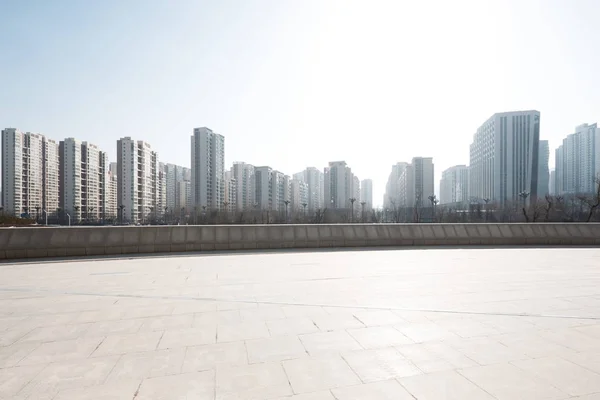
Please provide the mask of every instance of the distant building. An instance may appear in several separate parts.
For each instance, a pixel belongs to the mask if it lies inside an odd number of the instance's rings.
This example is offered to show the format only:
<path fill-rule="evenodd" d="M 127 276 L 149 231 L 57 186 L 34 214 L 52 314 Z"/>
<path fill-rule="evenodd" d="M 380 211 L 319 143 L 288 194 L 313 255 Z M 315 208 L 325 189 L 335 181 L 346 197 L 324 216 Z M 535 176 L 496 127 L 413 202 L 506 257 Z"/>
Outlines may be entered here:
<path fill-rule="evenodd" d="M 591 125 L 585 124 L 576 127 L 575 132 L 567 136 L 556 150 L 555 155 L 555 194 L 560 195 L 570 194 L 573 195 L 595 193 L 597 185 L 596 180 L 600 173 L 600 131 L 596 123 Z"/>
<path fill-rule="evenodd" d="M 58 147 L 55 141 L 47 139 L 44 135 L 29 132 L 24 133 L 14 128 L 7 128 L 2 131 L 2 204 L 5 213 L 18 216 L 25 214 L 35 218 L 44 218 L 44 209 L 49 214 L 55 214 L 58 207 Z"/>
<path fill-rule="evenodd" d="M 125 137 L 117 140 L 117 151 L 118 201 L 119 217 L 124 221 L 135 223 L 147 221 L 155 215 L 157 203 L 158 157 L 149 144 L 143 141 L 135 141 L 130 137 Z"/>
<path fill-rule="evenodd" d="M 308 198 L 307 207 L 310 212 L 327 207 L 324 203 L 324 173 L 314 167 L 307 167 L 304 171 L 294 174 L 292 178 L 305 182 L 308 186 Z"/>
<path fill-rule="evenodd" d="M 539 158 L 540 113 L 536 111 L 518 111 L 495 114 L 477 129 L 470 147 L 469 184 L 470 197 L 477 202 L 487 198 L 502 205 L 509 203 L 517 203 L 522 202 L 520 193 L 527 193 L 527 201 L 537 200 Z"/>
<path fill-rule="evenodd" d="M 355 195 L 354 186 L 354 176 L 351 170 L 347 165 L 345 161 L 338 161 L 334 162 L 330 162 L 329 167 L 325 168 L 324 175 L 325 202 L 327 208 L 338 209 L 347 209 L 351 208 L 351 204 L 350 199 Z"/>
<path fill-rule="evenodd" d="M 370 179 L 365 179 L 361 181 L 360 187 L 361 193 L 360 197 L 361 201 L 365 203 L 365 210 L 369 210 L 373 209 L 373 181 Z"/>
<path fill-rule="evenodd" d="M 434 195 L 434 167 L 432 158 L 418 157 L 414 157 L 410 165 L 409 163 L 399 177 L 399 201 L 398 205 L 401 207 L 432 207 L 428 197 Z"/>
<path fill-rule="evenodd" d="M 255 197 L 255 207 L 261 210 L 273 210 L 273 193 L 272 168 L 265 166 L 255 167 L 255 191 L 254 189 Z"/>
<path fill-rule="evenodd" d="M 209 209 L 218 210 L 222 208 L 225 200 L 224 163 L 225 141 L 224 136 L 216 133 L 205 127 L 200 128 L 195 128 L 191 140 L 191 179 L 192 201 L 193 205 L 198 208 L 205 207 Z"/>
<path fill-rule="evenodd" d="M 239 211 L 249 211 L 253 209 L 256 200 L 254 192 L 255 188 L 255 170 L 254 166 L 243 162 L 234 162 L 232 169 L 232 177 L 235 181 L 236 187 L 236 209 Z"/>
<path fill-rule="evenodd" d="M 555 171 L 554 169 L 550 171 L 549 187 L 549 191 L 550 195 L 556 195 L 556 184 Z"/>
<path fill-rule="evenodd" d="M 392 169 L 387 181 L 386 186 L 383 202 L 384 209 L 392 209 L 399 206 L 400 202 L 400 178 L 401 176 L 409 165 L 409 163 L 405 162 L 399 162 L 392 166 Z"/>
<path fill-rule="evenodd" d="M 469 204 L 469 193 L 468 189 L 469 177 L 468 172 L 470 171 L 466 165 L 458 165 L 448 168 L 442 172 L 442 178 L 440 182 L 440 204 Z"/>
<path fill-rule="evenodd" d="M 225 210 L 229 212 L 235 212 L 236 210 L 238 193 L 237 192 L 237 184 L 236 180 L 233 176 L 232 171 L 225 171 L 225 200 L 224 207 L 226 204 Z"/>
<path fill-rule="evenodd" d="M 544 199 L 547 194 L 549 194 L 549 181 L 550 177 L 549 164 L 549 145 L 548 140 L 539 140 L 538 168 L 537 193 L 539 199 Z"/>
<path fill-rule="evenodd" d="M 309 197 L 309 187 L 307 183 L 302 180 L 296 179 L 292 179 L 290 183 L 291 191 L 291 210 L 303 212 L 308 210 L 305 209 L 308 205 Z"/>

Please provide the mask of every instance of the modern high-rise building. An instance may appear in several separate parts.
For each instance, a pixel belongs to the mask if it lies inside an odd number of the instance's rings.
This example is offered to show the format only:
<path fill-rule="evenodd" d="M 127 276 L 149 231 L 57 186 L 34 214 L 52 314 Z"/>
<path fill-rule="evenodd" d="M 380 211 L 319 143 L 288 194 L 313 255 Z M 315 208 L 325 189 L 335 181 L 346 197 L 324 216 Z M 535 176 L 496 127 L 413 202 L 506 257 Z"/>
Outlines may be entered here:
<path fill-rule="evenodd" d="M 399 162 L 394 165 L 393 166 L 387 182 L 383 201 L 383 205 L 384 209 L 393 209 L 400 205 L 400 190 L 399 181 L 400 177 L 406 169 L 410 163 L 403 162 Z"/>
<path fill-rule="evenodd" d="M 237 183 L 234 177 L 232 171 L 226 171 L 224 177 L 225 175 L 224 181 L 225 179 L 224 209 L 229 212 L 235 212 L 237 205 L 237 199 L 238 195 L 237 190 Z"/>
<path fill-rule="evenodd" d="M 169 163 L 164 165 L 165 175 L 165 205 L 168 209 L 162 211 L 169 212 L 176 212 L 176 216 L 180 214 L 182 208 L 189 211 L 194 207 L 191 200 L 191 170 L 185 167 Z M 188 185 L 181 183 L 183 182 L 188 182 Z"/>
<path fill-rule="evenodd" d="M 255 197 L 255 207 L 261 210 L 273 210 L 273 169 L 267 166 L 260 166 L 255 168 L 255 191 L 254 189 Z"/>
<path fill-rule="evenodd" d="M 538 164 L 538 168 L 537 193 L 539 199 L 543 199 L 549 192 L 549 181 L 550 177 L 549 164 L 549 144 L 548 140 L 539 140 Z"/>
<path fill-rule="evenodd" d="M 107 202 L 105 214 L 105 219 L 113 221 L 117 219 L 118 191 L 118 186 L 117 163 L 112 161 L 109 165 L 107 192 Z"/>
<path fill-rule="evenodd" d="M 360 180 L 357 176 L 353 176 L 353 195 L 352 197 L 357 205 L 361 202 L 361 195 Z"/>
<path fill-rule="evenodd" d="M 157 188 L 157 218 L 161 218 L 166 212 L 165 207 L 167 207 L 167 182 L 166 165 L 160 161 L 158 165 Z"/>
<path fill-rule="evenodd" d="M 253 209 L 256 201 L 254 192 L 255 190 L 255 170 L 254 166 L 243 162 L 234 162 L 232 169 L 232 177 L 235 181 L 236 187 L 236 210 L 241 211 L 248 211 Z"/>
<path fill-rule="evenodd" d="M 96 222 L 106 220 L 109 206 L 109 171 L 108 156 L 95 145 L 85 142 L 81 142 L 73 138 L 67 138 L 59 143 L 60 164 L 59 173 L 60 177 L 59 184 L 59 202 L 61 207 L 73 222 L 84 221 Z"/>
<path fill-rule="evenodd" d="M 434 195 L 434 165 L 431 157 L 414 157 L 412 161 L 402 172 L 399 178 L 399 201 L 398 205 L 401 207 L 430 207 L 431 203 L 428 198 Z"/>
<path fill-rule="evenodd" d="M 373 181 L 370 179 L 365 179 L 361 181 L 360 186 L 361 193 L 360 197 L 360 201 L 365 203 L 364 207 L 366 211 L 373 209 Z"/>
<path fill-rule="evenodd" d="M 24 133 L 14 128 L 7 128 L 2 131 L 2 204 L 5 213 L 18 216 L 23 214 L 42 219 L 45 213 L 52 214 L 56 212 L 58 195 L 58 154 L 55 142 L 46 138 L 42 135 L 28 132 Z"/>
<path fill-rule="evenodd" d="M 308 198 L 307 207 L 310 212 L 314 212 L 316 210 L 324 208 L 324 173 L 314 167 L 307 167 L 304 171 L 294 174 L 293 178 L 305 182 L 308 186 Z"/>
<path fill-rule="evenodd" d="M 43 209 L 50 215 L 58 217 L 59 211 L 59 191 L 60 187 L 59 178 L 59 144 L 54 140 L 46 139 L 43 151 L 43 175 Z"/>
<path fill-rule="evenodd" d="M 442 172 L 442 178 L 440 182 L 440 204 L 469 204 L 469 193 L 468 189 L 469 179 L 469 168 L 465 165 L 457 165 L 447 169 Z"/>
<path fill-rule="evenodd" d="M 572 195 L 596 193 L 597 184 L 595 180 L 599 177 L 600 171 L 600 130 L 595 123 L 590 125 L 584 124 L 577 126 L 574 133 L 567 136 L 559 147 L 555 150 L 555 195 L 561 195 L 569 194 Z"/>
<path fill-rule="evenodd" d="M 489 199 L 502 205 L 522 202 L 521 196 L 525 195 L 528 201 L 535 201 L 538 196 L 538 184 L 540 121 L 540 114 L 537 110 L 499 113 L 495 114 L 486 121 L 482 126 L 478 128 L 470 148 L 469 183 L 469 194 L 472 200 L 479 201 Z"/>
<path fill-rule="evenodd" d="M 152 151 L 150 144 L 142 141 L 136 141 L 129 137 L 117 140 L 117 152 L 118 198 L 119 218 L 132 223 L 145 222 L 152 218 L 156 215 L 158 179 L 158 157 L 156 152 Z"/>
<path fill-rule="evenodd" d="M 290 182 L 290 192 L 291 210 L 298 212 L 303 212 L 307 211 L 308 204 L 309 198 L 309 185 L 302 180 L 296 179 L 292 179 Z"/>
<path fill-rule="evenodd" d="M 225 198 L 224 171 L 225 173 L 224 160 L 224 153 L 225 149 L 224 136 L 215 133 L 206 127 L 195 128 L 191 140 L 191 178 L 192 200 L 193 205 L 197 207 L 205 206 L 209 209 L 221 209 Z"/>
<path fill-rule="evenodd" d="M 350 199 L 355 196 L 354 185 L 354 176 L 350 167 L 348 167 L 345 161 L 338 161 L 334 162 L 330 162 L 328 167 L 325 168 L 324 173 L 324 187 L 326 207 L 336 209 L 347 209 L 351 208 L 351 203 Z"/>
<path fill-rule="evenodd" d="M 555 171 L 553 168 L 550 172 L 549 185 L 549 194 L 554 196 L 555 194 L 556 196 L 556 184 Z"/>
<path fill-rule="evenodd" d="M 290 177 L 279 171 L 272 171 L 272 209 L 276 211 L 283 211 L 287 208 L 285 202 L 290 200 Z"/>

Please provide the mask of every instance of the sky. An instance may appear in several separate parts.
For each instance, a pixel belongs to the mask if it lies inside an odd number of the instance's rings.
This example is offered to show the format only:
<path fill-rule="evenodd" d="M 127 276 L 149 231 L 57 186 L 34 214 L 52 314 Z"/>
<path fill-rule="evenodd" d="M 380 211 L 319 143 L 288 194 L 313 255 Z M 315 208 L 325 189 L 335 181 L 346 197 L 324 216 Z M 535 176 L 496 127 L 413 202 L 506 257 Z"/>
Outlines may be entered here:
<path fill-rule="evenodd" d="M 58 141 L 70 136 L 99 145 L 115 162 L 117 138 L 128 136 L 149 142 L 158 153 L 160 161 L 190 166 L 190 137 L 194 127 L 206 126 L 225 136 L 226 169 L 235 161 L 270 166 L 290 175 L 312 165 L 321 169 L 330 161 L 345 160 L 360 179 L 374 179 L 374 204 L 381 204 L 391 165 L 417 156 L 433 157 L 437 186 L 444 168 L 469 162 L 469 145 L 477 128 L 495 112 L 536 109 L 541 112 L 541 139 L 549 139 L 552 169 L 554 150 L 577 125 L 600 120 L 600 2 L 595 0 L 420 0 L 242 0 L 196 1 L 120 0 L 89 1 L 1 0 L 0 11 L 0 125 L 43 134 Z"/>

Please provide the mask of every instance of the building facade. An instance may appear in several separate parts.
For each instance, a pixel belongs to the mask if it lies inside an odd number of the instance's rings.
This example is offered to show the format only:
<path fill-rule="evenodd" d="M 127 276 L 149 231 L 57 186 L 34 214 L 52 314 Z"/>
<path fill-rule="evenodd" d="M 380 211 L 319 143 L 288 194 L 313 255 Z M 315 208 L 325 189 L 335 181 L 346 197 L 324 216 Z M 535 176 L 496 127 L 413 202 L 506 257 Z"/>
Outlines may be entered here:
<path fill-rule="evenodd" d="M 595 193 L 597 186 L 596 180 L 600 173 L 600 130 L 596 124 L 584 124 L 577 126 L 574 133 L 567 136 L 559 147 L 555 150 L 555 194 L 560 195 L 582 195 Z"/>
<path fill-rule="evenodd" d="M 400 202 L 400 178 L 406 169 L 410 164 L 406 162 L 399 162 L 392 166 L 392 169 L 387 181 L 386 186 L 383 202 L 384 209 L 393 209 L 399 206 Z"/>
<path fill-rule="evenodd" d="M 255 167 L 255 208 L 262 210 L 273 210 L 273 169 L 267 166 Z"/>
<path fill-rule="evenodd" d="M 415 157 L 410 164 L 405 167 L 399 178 L 399 200 L 398 205 L 401 207 L 430 207 L 431 203 L 428 198 L 434 195 L 434 167 L 432 157 Z"/>
<path fill-rule="evenodd" d="M 526 194 L 527 201 L 535 201 L 538 196 L 539 141 L 540 133 L 540 114 L 537 110 L 500 113 L 495 114 L 486 121 L 477 131 L 470 147 L 469 188 L 471 200 L 479 202 L 485 198 L 502 205 L 522 202 L 521 195 Z"/>
<path fill-rule="evenodd" d="M 348 167 L 345 161 L 337 161 L 335 162 L 330 162 L 328 167 L 325 168 L 324 173 L 324 181 L 325 207 L 335 209 L 347 209 L 351 208 L 351 204 L 350 199 L 354 197 L 355 193 L 354 188 L 354 176 L 350 167 Z"/>
<path fill-rule="evenodd" d="M 538 170 L 537 191 L 538 199 L 544 199 L 546 195 L 550 194 L 549 181 L 550 177 L 549 162 L 549 144 L 548 140 L 539 140 L 538 165 Z"/>
<path fill-rule="evenodd" d="M 455 205 L 462 204 L 469 204 L 469 193 L 468 189 L 469 179 L 469 168 L 465 165 L 458 165 L 449 168 L 443 171 L 440 183 L 440 204 L 444 205 L 455 204 Z"/>
<path fill-rule="evenodd" d="M 58 195 L 58 153 L 56 143 L 42 135 L 28 132 L 24 133 L 15 128 L 7 128 L 2 131 L 2 205 L 5 213 L 17 216 L 23 215 L 39 219 L 45 217 L 44 213 L 55 214 L 58 207 L 57 203 Z"/>
<path fill-rule="evenodd" d="M 292 179 L 290 182 L 290 192 L 291 210 L 298 212 L 306 212 L 307 210 L 309 198 L 309 185 L 302 180 L 298 179 Z"/>
<path fill-rule="evenodd" d="M 364 208 L 366 211 L 373 209 L 373 183 L 372 179 L 363 179 L 360 184 L 360 199 L 361 203 L 365 202 Z"/>
<path fill-rule="evenodd" d="M 191 178 L 192 204 L 198 208 L 205 207 L 209 209 L 217 210 L 221 209 L 225 200 L 224 165 L 224 153 L 225 149 L 224 136 L 215 133 L 206 127 L 195 128 L 191 140 Z"/>
<path fill-rule="evenodd" d="M 130 136 L 117 140 L 117 149 L 118 203 L 119 217 L 123 222 L 140 223 L 149 222 L 156 214 L 158 178 L 158 157 L 156 152 L 152 151 L 150 144 L 142 141 L 134 141 Z"/>
<path fill-rule="evenodd" d="M 322 209 L 326 207 L 324 203 L 324 173 L 315 167 L 308 167 L 303 171 L 293 175 L 294 179 L 305 182 L 308 186 L 308 197 L 307 208 L 311 213 L 319 209 Z"/>
<path fill-rule="evenodd" d="M 256 201 L 254 192 L 255 190 L 255 170 L 254 166 L 243 162 L 234 162 L 232 169 L 232 177 L 235 181 L 236 187 L 236 210 L 241 211 L 249 211 L 253 209 Z"/>

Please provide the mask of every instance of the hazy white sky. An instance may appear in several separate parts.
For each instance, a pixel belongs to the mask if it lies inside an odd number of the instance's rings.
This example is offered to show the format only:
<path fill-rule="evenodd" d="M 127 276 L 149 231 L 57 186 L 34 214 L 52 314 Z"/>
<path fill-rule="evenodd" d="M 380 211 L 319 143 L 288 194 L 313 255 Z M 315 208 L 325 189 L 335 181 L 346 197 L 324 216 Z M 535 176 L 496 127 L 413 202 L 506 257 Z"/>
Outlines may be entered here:
<path fill-rule="evenodd" d="M 438 181 L 442 170 L 455 164 L 468 164 L 469 146 L 474 132 L 492 113 L 532 108 L 541 111 L 541 138 L 550 140 L 551 152 L 580 123 L 600 120 L 600 23 L 600 0 L 403 1 L 297 0 L 154 1 L 150 0 L 64 1 L 36 1 L 4 0 L 0 3 L 0 126 L 42 133 L 57 140 L 72 136 L 106 148 L 114 161 L 117 139 L 125 135 L 148 141 L 159 153 L 161 161 L 190 165 L 190 136 L 194 127 L 207 126 L 226 136 L 226 167 L 236 160 L 272 167 L 292 175 L 308 166 L 325 167 L 328 161 L 346 160 L 358 177 L 374 179 L 374 202 L 380 205 L 391 164 L 418 156 L 433 156 Z"/>

